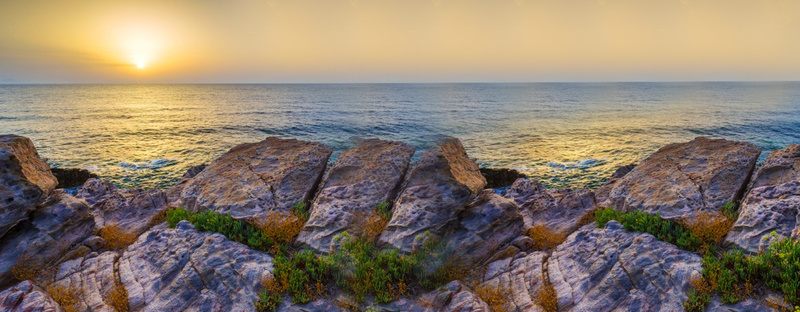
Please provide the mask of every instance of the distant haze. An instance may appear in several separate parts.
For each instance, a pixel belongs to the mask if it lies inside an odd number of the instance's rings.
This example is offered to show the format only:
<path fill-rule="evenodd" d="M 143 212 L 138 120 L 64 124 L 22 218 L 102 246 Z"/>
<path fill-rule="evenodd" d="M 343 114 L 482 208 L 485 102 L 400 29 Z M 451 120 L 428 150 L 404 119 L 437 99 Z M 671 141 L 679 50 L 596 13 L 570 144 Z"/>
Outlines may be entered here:
<path fill-rule="evenodd" d="M 353 0 L 154 1 L 25 1 L 0 1 L 0 83 L 174 83 L 413 82 L 611 81 L 800 80 L 800 1 L 792 0 Z"/>

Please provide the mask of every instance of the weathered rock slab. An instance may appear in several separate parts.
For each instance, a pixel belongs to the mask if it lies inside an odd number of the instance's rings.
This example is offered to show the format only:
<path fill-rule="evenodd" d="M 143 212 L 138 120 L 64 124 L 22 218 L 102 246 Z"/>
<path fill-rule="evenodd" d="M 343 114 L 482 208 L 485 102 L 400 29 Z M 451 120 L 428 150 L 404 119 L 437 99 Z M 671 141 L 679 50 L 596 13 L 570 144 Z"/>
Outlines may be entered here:
<path fill-rule="evenodd" d="M 800 211 L 800 145 L 793 145 L 771 153 L 757 172 L 753 181 L 752 186 L 740 206 L 739 217 L 726 238 L 726 242 L 733 244 L 749 252 L 754 253 L 768 246 L 770 242 L 783 238 L 792 238 L 797 239 L 800 231 Z M 764 239 L 774 232 L 776 236 L 769 239 Z"/>
<path fill-rule="evenodd" d="M 245 245 L 227 240 L 223 235 L 199 232 L 189 222 L 181 221 L 175 229 L 168 229 L 162 224 L 141 235 L 137 242 L 127 248 L 119 260 L 118 268 L 120 279 L 128 291 L 131 311 L 253 311 L 259 285 L 262 279 L 268 276 L 273 269 L 270 255 L 251 250 Z"/>
<path fill-rule="evenodd" d="M 181 192 L 181 201 L 185 208 L 192 211 L 211 210 L 222 213 L 229 213 L 234 217 L 240 219 L 261 219 L 270 211 L 289 211 L 292 206 L 299 202 L 305 202 L 311 199 L 314 190 L 323 175 L 327 161 L 332 152 L 330 148 L 319 143 L 309 142 L 292 139 L 281 139 L 272 137 L 260 142 L 243 144 L 237 146 L 210 164 L 198 174 L 186 183 Z"/>
<path fill-rule="evenodd" d="M 506 191 L 504 196 L 515 201 L 520 208 L 520 212 L 524 219 L 526 228 L 536 225 L 545 225 L 552 231 L 566 235 L 576 230 L 579 226 L 578 221 L 595 207 L 595 198 L 594 193 L 588 190 L 559 189 L 547 190 L 543 184 L 531 179 L 519 179 Z"/>
<path fill-rule="evenodd" d="M 505 307 L 507 311 L 544 311 L 544 309 L 536 303 L 534 299 L 536 294 L 544 285 L 544 262 L 547 258 L 547 254 L 543 252 L 533 252 L 528 254 L 522 253 L 512 258 L 497 261 L 488 265 L 487 270 L 484 276 L 484 285 L 504 290 L 509 292 L 507 303 Z"/>
<path fill-rule="evenodd" d="M 0 240 L 0 283 L 0 287 L 6 285 L 11 281 L 10 270 L 22 257 L 27 257 L 31 261 L 35 261 L 40 264 L 47 265 L 67 254 L 69 250 L 94 234 L 95 229 L 94 220 L 89 212 L 89 208 L 85 201 L 72 197 L 62 190 L 56 190 L 31 215 L 30 219 L 20 224 Z"/>
<path fill-rule="evenodd" d="M 608 196 L 608 202 L 600 205 L 605 206 L 609 205 L 620 211 L 640 210 L 652 214 L 659 213 L 663 218 L 670 219 L 686 218 L 701 210 L 717 210 L 728 202 L 736 202 L 742 195 L 760 153 L 760 148 L 748 143 L 700 137 L 686 143 L 671 144 L 662 148 L 635 167 L 614 185 Z"/>
<path fill-rule="evenodd" d="M 524 221 L 514 202 L 497 194 L 491 190 L 484 190 L 479 195 L 464 211 L 459 214 L 457 225 L 448 230 L 443 238 L 450 253 L 468 265 L 478 264 L 488 259 L 505 247 L 510 247 L 512 241 L 523 234 Z"/>
<path fill-rule="evenodd" d="M 415 149 L 404 143 L 374 139 L 363 140 L 356 148 L 341 153 L 332 168 L 326 173 L 318 193 L 311 207 L 310 217 L 299 237 L 299 241 L 317 251 L 325 251 L 329 249 L 333 236 L 350 229 L 356 218 L 363 218 L 381 202 L 392 203 L 399 190 Z"/>
<path fill-rule="evenodd" d="M 90 210 L 95 220 L 95 224 L 99 228 L 116 224 L 124 232 L 138 235 L 144 232 L 151 226 L 150 221 L 155 215 L 168 208 L 166 194 L 160 190 L 126 189 L 118 190 L 110 181 L 95 179 L 91 179 L 76 193 L 76 197 L 86 200 L 90 205 Z"/>
<path fill-rule="evenodd" d="M 447 225 L 456 220 L 458 215 L 476 196 L 486 185 L 486 179 L 481 175 L 477 164 L 469 158 L 460 141 L 454 138 L 447 138 L 442 140 L 437 148 L 425 152 L 411 171 L 404 184 L 403 189 L 395 202 L 393 216 L 386 229 L 380 236 L 380 241 L 409 253 L 421 243 L 418 238 L 427 231 L 434 235 L 442 235 Z"/>
<path fill-rule="evenodd" d="M 548 260 L 548 272 L 549 278 L 558 295 L 559 311 L 682 311 L 690 278 L 702 270 L 701 259 L 699 255 L 677 249 L 674 245 L 656 240 L 651 234 L 625 232 L 623 225 L 611 220 L 604 229 L 599 229 L 593 224 L 588 225 L 569 236 L 563 244 L 559 245 Z"/>
<path fill-rule="evenodd" d="M 106 252 L 101 254 L 91 254 L 86 257 L 72 260 L 64 262 L 58 267 L 55 285 L 69 289 L 80 290 L 79 301 L 75 307 L 80 311 L 117 312 L 106 300 L 110 292 L 117 285 L 117 280 L 115 266 L 120 255 L 115 252 Z"/>
<path fill-rule="evenodd" d="M 58 182 L 51 172 L 48 164 L 40 158 L 38 153 L 30 139 L 14 135 L 1 135 L 0 140 L 0 238 L 13 227 L 20 222 L 27 219 L 29 214 L 54 190 Z"/>
<path fill-rule="evenodd" d="M 24 281 L 12 287 L 0 292 L 0 311 L 13 312 L 62 312 L 61 307 L 44 291 L 35 285 L 30 281 Z"/>
<path fill-rule="evenodd" d="M 90 179 L 99 177 L 97 175 L 85 169 L 75 168 L 51 168 L 51 172 L 56 178 L 58 182 L 57 188 L 69 188 L 78 187 L 82 185 Z"/>

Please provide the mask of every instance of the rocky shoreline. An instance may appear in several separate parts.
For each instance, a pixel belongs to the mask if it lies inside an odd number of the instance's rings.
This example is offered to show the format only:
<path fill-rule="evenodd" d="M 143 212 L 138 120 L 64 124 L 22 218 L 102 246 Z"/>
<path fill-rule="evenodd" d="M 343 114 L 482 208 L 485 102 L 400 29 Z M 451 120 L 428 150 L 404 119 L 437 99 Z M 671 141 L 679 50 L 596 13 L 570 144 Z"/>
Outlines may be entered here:
<path fill-rule="evenodd" d="M 5 134 L 0 140 L 0 311 L 255 311 L 268 281 L 277 279 L 283 251 L 261 251 L 218 233 L 211 233 L 185 219 L 169 227 L 166 219 L 176 207 L 191 213 L 215 212 L 263 229 L 277 215 L 285 219 L 300 214 L 296 235 L 284 248 L 291 253 L 308 249 L 321 258 L 343 248 L 342 236 L 367 233 L 364 221 L 373 219 L 377 206 L 385 219 L 369 237 L 376 247 L 410 255 L 438 240 L 449 259 L 458 259 L 458 270 L 473 272 L 468 277 L 442 282 L 433 289 L 413 288 L 387 301 L 369 295 L 352 307 L 341 303 L 353 295 L 335 284 L 315 288 L 317 295 L 305 301 L 280 293 L 278 311 L 682 311 L 699 291 L 697 279 L 707 275 L 703 254 L 631 229 L 623 220 L 610 220 L 601 228 L 594 221 L 595 211 L 608 207 L 621 213 L 642 212 L 682 226 L 704 214 L 735 211 L 725 232 L 707 255 L 736 249 L 755 256 L 784 238 L 795 242 L 800 234 L 800 144 L 771 153 L 763 164 L 756 164 L 762 150 L 749 143 L 703 138 L 667 145 L 638 164 L 621 168 L 599 190 L 547 189 L 540 183 L 505 170 L 483 174 L 456 138 L 445 138 L 413 164 L 414 148 L 401 142 L 370 139 L 341 154 L 335 163 L 327 163 L 332 149 L 319 143 L 277 138 L 236 146 L 212 163 L 194 167 L 168 190 L 117 189 L 112 183 L 78 172 L 66 172 L 70 177 L 89 178 L 74 195 L 68 194 L 28 138 Z M 705 311 L 778 311 L 790 308 L 793 299 L 771 287 L 755 285 L 748 293 L 733 300 L 712 292 L 702 306 Z M 501 193 L 490 189 L 506 185 L 510 178 L 516 181 Z"/>

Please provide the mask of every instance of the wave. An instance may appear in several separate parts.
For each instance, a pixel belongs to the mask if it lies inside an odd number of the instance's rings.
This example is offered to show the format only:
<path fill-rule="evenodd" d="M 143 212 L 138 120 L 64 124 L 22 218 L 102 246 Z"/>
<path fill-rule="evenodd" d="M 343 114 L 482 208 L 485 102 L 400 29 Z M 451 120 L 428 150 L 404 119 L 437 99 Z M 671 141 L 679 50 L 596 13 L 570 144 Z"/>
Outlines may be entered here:
<path fill-rule="evenodd" d="M 601 165 L 605 163 L 605 161 L 601 159 L 586 158 L 569 162 L 561 162 L 551 161 L 547 163 L 547 167 L 548 166 L 555 169 L 564 171 L 574 169 L 586 169 L 596 167 Z"/>
<path fill-rule="evenodd" d="M 133 170 L 151 169 L 150 170 L 158 169 L 174 165 L 180 162 L 176 159 L 168 159 L 160 158 L 158 159 L 154 159 L 143 162 L 132 162 L 122 161 L 118 163 L 118 166 L 126 169 Z"/>

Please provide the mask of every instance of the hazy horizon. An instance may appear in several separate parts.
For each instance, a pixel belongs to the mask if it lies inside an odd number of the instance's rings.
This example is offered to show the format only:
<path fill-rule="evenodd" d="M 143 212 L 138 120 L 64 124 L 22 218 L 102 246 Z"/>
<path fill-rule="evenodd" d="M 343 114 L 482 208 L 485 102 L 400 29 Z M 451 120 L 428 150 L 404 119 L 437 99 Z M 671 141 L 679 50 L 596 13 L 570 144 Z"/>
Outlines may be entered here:
<path fill-rule="evenodd" d="M 373 0 L 349 0 L 318 2 L 309 0 L 238 1 L 222 3 L 190 1 L 98 1 L 80 0 L 65 2 L 36 0 L 0 3 L 0 84 L 189 83 L 470 83 L 619 82 L 800 81 L 800 2 L 788 0 L 743 1 L 693 1 L 573 0 L 553 2 L 526 0 L 484 1 L 415 0 L 400 2 Z"/>

